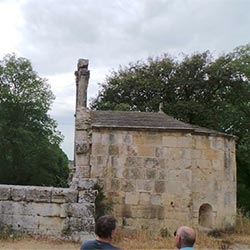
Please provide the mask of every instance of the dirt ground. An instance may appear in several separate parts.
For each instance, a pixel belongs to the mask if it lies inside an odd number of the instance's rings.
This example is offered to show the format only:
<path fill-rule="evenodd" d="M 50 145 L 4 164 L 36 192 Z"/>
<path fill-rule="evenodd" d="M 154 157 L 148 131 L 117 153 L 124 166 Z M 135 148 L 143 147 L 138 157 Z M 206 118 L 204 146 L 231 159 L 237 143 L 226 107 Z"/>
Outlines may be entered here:
<path fill-rule="evenodd" d="M 80 244 L 78 243 L 67 242 L 61 241 L 56 241 L 44 239 L 31 239 L 27 238 L 29 239 L 13 240 L 0 240 L 0 249 L 3 250 L 79 250 L 80 248 Z"/>
<path fill-rule="evenodd" d="M 236 243 L 236 244 L 233 245 L 231 249 L 236 250 L 250 250 L 250 245 Z"/>
<path fill-rule="evenodd" d="M 62 241 L 56 240 L 58 241 L 48 239 L 44 239 L 24 238 L 25 239 L 13 240 L 0 240 L 0 250 L 80 250 L 80 245 L 79 243 L 75 243 Z M 230 247 L 223 248 L 223 250 L 250 250 L 250 245 L 244 244 L 236 243 L 233 245 L 228 246 Z"/>

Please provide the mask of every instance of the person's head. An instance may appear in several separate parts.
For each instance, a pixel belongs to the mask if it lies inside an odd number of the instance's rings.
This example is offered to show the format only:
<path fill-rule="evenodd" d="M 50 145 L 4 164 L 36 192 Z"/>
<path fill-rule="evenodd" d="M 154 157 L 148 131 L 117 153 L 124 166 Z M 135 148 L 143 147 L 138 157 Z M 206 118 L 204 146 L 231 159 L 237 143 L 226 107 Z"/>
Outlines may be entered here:
<path fill-rule="evenodd" d="M 112 232 L 115 230 L 116 226 L 116 219 L 111 215 L 103 215 L 105 216 L 101 216 L 96 222 L 95 227 L 95 231 L 96 235 L 100 237 L 105 239 L 113 237 L 112 236 Z"/>
<path fill-rule="evenodd" d="M 183 226 L 176 231 L 175 236 L 175 244 L 178 249 L 182 248 L 183 247 L 193 247 L 194 244 L 196 239 L 196 235 L 195 230 L 189 227 Z"/>

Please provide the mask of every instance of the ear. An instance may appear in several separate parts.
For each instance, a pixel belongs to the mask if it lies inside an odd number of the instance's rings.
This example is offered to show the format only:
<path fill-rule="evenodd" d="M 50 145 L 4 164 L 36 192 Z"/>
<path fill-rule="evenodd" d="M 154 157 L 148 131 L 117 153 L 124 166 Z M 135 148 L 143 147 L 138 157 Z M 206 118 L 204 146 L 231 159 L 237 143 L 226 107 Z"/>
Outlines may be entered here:
<path fill-rule="evenodd" d="M 178 236 L 178 240 L 181 245 L 181 236 Z"/>
<path fill-rule="evenodd" d="M 179 249 L 181 248 L 181 238 L 178 234 L 176 237 L 176 244 Z"/>
<path fill-rule="evenodd" d="M 116 230 L 112 230 L 111 233 L 111 240 L 113 238 L 114 232 Z"/>

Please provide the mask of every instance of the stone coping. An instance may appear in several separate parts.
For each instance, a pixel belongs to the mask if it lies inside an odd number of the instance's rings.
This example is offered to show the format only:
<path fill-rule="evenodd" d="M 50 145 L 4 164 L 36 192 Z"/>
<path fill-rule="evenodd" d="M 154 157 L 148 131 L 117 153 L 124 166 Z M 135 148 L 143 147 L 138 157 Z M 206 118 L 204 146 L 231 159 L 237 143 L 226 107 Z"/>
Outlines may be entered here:
<path fill-rule="evenodd" d="M 0 200 L 2 201 L 6 200 L 19 201 L 36 202 L 55 203 L 77 203 L 78 201 L 78 191 L 70 188 L 45 187 L 35 186 L 29 186 L 9 185 L 0 185 Z"/>

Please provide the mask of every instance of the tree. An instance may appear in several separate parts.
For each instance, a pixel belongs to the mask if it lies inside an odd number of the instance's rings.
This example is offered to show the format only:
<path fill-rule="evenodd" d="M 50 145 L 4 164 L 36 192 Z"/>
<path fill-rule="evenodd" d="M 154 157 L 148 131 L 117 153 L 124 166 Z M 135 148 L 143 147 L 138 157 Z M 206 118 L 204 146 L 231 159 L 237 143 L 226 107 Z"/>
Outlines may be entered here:
<path fill-rule="evenodd" d="M 163 102 L 163 112 L 185 122 L 202 126 L 237 136 L 238 194 L 238 206 L 246 209 L 250 212 L 250 200 L 245 198 L 250 195 L 250 138 L 249 134 L 250 130 L 250 60 L 250 44 L 236 48 L 233 52 L 222 55 L 215 59 L 213 57 L 209 51 L 184 56 L 181 60 L 175 60 L 167 54 L 160 57 L 150 58 L 145 62 L 139 61 L 135 63 L 130 63 L 129 66 L 119 68 L 118 72 L 113 71 L 101 85 L 101 89 L 97 97 L 91 102 L 91 109 L 116 110 L 158 111 L 159 104 Z"/>
<path fill-rule="evenodd" d="M 250 201 L 249 197 L 250 193 L 250 100 L 250 95 L 249 97 L 250 87 L 250 44 L 245 45 L 237 47 L 233 52 L 228 55 L 231 59 L 231 63 L 236 75 L 243 80 L 245 84 L 243 90 L 245 94 L 239 97 L 237 105 L 240 108 L 237 110 L 238 116 L 237 115 L 238 121 L 237 126 L 233 126 L 237 129 L 234 130 L 235 134 L 239 136 L 239 139 L 237 143 L 237 155 L 238 177 L 238 187 L 237 185 L 238 193 L 238 203 L 239 207 L 243 208 L 243 212 L 248 212 L 249 215 L 250 207 Z"/>
<path fill-rule="evenodd" d="M 0 164 L 0 183 L 8 184 L 35 185 L 44 185 L 65 186 L 68 173 L 67 160 L 66 156 L 59 147 L 62 137 L 57 128 L 56 122 L 47 114 L 54 99 L 54 97 L 46 80 L 39 77 L 32 67 L 30 61 L 24 58 L 18 58 L 13 54 L 11 55 L 6 55 L 0 63 Z"/>
<path fill-rule="evenodd" d="M 174 72 L 175 68 L 175 62 L 169 55 L 165 55 L 162 57 L 158 57 L 155 59 L 149 58 L 147 62 L 138 61 L 134 64 L 131 63 L 128 67 L 120 67 L 118 72 L 113 71 L 110 76 L 106 79 L 105 83 L 101 84 L 102 89 L 96 99 L 92 101 L 91 107 L 92 109 L 111 110 L 123 110 L 146 111 L 155 111 L 159 108 L 159 103 L 164 100 L 165 97 L 173 98 L 169 96 L 163 96 L 166 91 L 172 91 L 168 87 L 168 80 Z"/>

